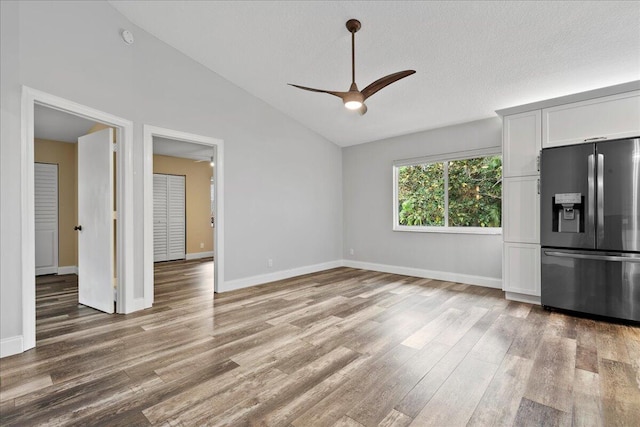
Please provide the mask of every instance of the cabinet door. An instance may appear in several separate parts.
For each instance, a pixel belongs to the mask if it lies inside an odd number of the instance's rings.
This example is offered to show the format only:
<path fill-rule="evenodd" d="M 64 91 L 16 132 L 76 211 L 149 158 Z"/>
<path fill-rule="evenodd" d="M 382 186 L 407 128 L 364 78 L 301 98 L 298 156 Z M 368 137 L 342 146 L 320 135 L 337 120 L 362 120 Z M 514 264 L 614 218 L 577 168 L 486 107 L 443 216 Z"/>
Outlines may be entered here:
<path fill-rule="evenodd" d="M 540 197 L 538 193 L 538 189 L 539 181 L 537 176 L 527 176 L 529 177 L 503 178 L 503 240 L 506 242 L 529 243 L 539 244 L 540 240 L 539 222 L 540 214 Z"/>
<path fill-rule="evenodd" d="M 626 93 L 605 97 L 549 108 L 543 110 L 543 148 L 574 144 L 591 141 L 622 138 L 640 135 L 640 91 Z"/>
<path fill-rule="evenodd" d="M 509 243 L 504 243 L 503 248 L 503 291 L 536 296 L 540 296 L 540 245 L 531 244 Z"/>
<path fill-rule="evenodd" d="M 541 121 L 541 110 L 536 110 L 528 112 L 503 117 L 503 176 L 507 177 L 518 176 L 537 175 L 539 172 L 538 158 L 541 147 L 542 124 Z"/>

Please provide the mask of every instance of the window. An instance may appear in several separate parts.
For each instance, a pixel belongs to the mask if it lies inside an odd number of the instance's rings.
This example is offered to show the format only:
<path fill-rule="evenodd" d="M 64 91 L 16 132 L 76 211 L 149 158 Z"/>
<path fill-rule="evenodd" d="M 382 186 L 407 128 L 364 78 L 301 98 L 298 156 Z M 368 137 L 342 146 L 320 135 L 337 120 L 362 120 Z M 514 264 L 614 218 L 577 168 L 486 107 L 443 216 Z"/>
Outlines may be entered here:
<path fill-rule="evenodd" d="M 403 231 L 428 231 L 496 234 L 501 232 L 502 164 L 501 155 L 494 150 L 482 150 L 445 158 L 435 157 L 398 161 L 394 163 L 394 230 Z"/>

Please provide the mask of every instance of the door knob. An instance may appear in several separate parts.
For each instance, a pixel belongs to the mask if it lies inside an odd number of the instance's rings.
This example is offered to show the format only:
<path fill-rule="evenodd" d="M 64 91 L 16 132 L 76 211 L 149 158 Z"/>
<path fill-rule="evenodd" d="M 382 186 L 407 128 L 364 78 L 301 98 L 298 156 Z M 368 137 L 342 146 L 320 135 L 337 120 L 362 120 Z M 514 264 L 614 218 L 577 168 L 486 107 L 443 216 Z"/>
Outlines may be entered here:
<path fill-rule="evenodd" d="M 80 225 L 76 226 L 74 226 L 74 230 L 77 231 L 82 231 L 82 226 Z"/>

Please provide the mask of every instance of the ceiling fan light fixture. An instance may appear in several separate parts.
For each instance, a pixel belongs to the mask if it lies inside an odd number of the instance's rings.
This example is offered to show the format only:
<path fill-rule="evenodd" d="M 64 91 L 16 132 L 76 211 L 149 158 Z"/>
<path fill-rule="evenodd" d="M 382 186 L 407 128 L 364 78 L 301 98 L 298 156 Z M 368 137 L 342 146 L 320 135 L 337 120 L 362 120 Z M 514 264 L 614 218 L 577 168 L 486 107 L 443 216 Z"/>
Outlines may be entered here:
<path fill-rule="evenodd" d="M 363 104 L 364 100 L 364 96 L 358 91 L 350 91 L 344 96 L 343 101 L 346 108 L 352 110 L 356 110 L 360 108 Z"/>
<path fill-rule="evenodd" d="M 356 101 L 348 101 L 344 103 L 344 104 L 347 109 L 354 110 L 358 109 L 362 106 L 362 102 Z"/>

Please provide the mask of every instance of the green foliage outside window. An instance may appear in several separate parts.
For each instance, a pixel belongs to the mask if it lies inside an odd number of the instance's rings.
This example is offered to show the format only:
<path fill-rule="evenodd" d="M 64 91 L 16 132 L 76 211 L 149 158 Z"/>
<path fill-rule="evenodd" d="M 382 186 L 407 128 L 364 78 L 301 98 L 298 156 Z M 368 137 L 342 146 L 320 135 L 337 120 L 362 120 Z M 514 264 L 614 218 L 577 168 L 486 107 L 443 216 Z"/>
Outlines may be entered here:
<path fill-rule="evenodd" d="M 399 225 L 410 226 L 490 227 L 501 227 L 502 161 L 500 155 L 427 164 L 398 167 L 398 199 Z M 445 192 L 445 171 L 448 176 L 448 185 Z M 448 198 L 448 212 L 445 211 L 445 198 Z"/>

